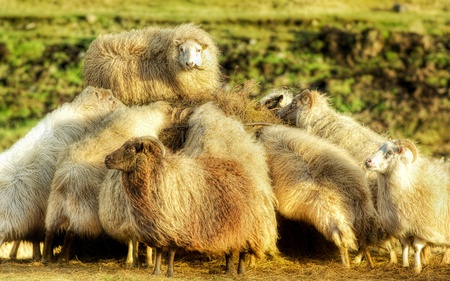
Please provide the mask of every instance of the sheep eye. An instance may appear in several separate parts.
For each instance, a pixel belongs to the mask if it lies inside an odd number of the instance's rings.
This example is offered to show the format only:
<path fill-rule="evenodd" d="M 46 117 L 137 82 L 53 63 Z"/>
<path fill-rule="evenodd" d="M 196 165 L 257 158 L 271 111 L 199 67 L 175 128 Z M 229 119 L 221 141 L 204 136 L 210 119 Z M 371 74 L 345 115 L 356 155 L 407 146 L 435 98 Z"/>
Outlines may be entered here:
<path fill-rule="evenodd" d="M 391 157 L 394 153 L 392 150 L 388 150 L 386 154 L 387 157 Z"/>
<path fill-rule="evenodd" d="M 201 49 L 197 49 L 196 52 L 199 53 L 201 52 Z"/>

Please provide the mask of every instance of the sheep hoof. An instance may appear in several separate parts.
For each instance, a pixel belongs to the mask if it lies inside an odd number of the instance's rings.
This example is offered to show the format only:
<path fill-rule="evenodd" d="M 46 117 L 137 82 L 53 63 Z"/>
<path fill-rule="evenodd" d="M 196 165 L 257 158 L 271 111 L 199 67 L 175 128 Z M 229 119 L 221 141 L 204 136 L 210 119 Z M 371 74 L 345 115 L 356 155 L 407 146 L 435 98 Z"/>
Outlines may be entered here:
<path fill-rule="evenodd" d="M 417 274 L 421 273 L 422 269 L 422 266 L 415 266 L 414 269 L 414 273 Z"/>
<path fill-rule="evenodd" d="M 360 264 L 362 260 L 362 256 L 360 255 L 358 255 L 354 258 L 353 263 L 356 265 L 360 265 Z"/>

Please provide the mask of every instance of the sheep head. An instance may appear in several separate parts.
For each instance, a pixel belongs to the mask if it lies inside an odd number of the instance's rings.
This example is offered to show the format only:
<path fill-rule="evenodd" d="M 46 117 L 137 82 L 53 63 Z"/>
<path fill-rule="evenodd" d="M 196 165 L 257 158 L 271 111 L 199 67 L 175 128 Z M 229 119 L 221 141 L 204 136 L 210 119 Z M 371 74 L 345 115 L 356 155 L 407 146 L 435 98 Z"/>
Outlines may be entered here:
<path fill-rule="evenodd" d="M 409 140 L 399 140 L 393 142 L 391 141 L 385 142 L 373 155 L 366 159 L 365 165 L 368 170 L 375 171 L 381 173 L 385 173 L 391 169 L 388 168 L 395 166 L 396 161 L 399 160 L 406 165 L 415 161 L 417 157 L 417 150 L 413 142 Z"/>
<path fill-rule="evenodd" d="M 300 109 L 307 110 L 311 109 L 312 107 L 315 103 L 316 99 L 316 95 L 310 91 L 311 90 L 306 89 L 292 99 L 292 102 L 284 107 L 278 112 L 278 116 L 284 120 L 289 121 L 295 121 L 297 118 L 297 113 Z"/>
<path fill-rule="evenodd" d="M 193 68 L 201 69 L 202 63 L 202 55 L 203 51 L 207 48 L 207 45 L 202 45 L 193 40 L 189 40 L 183 41 L 179 40 L 175 40 L 174 43 L 178 49 L 178 61 L 184 70 L 188 70 L 195 69 Z"/>
<path fill-rule="evenodd" d="M 293 98 L 293 96 L 292 92 L 286 89 L 277 89 L 279 90 L 274 90 L 270 93 L 260 99 L 259 104 L 260 102 L 260 107 L 263 108 L 272 109 L 280 107 L 284 107 L 288 105 L 292 102 Z"/>
<path fill-rule="evenodd" d="M 146 158 L 150 156 L 157 158 L 164 158 L 166 151 L 164 145 L 157 138 L 150 136 L 143 137 L 139 137 L 133 138 L 125 142 L 120 148 L 106 156 L 105 160 L 105 164 L 108 169 L 116 169 L 128 173 L 130 173 L 136 170 L 143 157 Z"/>

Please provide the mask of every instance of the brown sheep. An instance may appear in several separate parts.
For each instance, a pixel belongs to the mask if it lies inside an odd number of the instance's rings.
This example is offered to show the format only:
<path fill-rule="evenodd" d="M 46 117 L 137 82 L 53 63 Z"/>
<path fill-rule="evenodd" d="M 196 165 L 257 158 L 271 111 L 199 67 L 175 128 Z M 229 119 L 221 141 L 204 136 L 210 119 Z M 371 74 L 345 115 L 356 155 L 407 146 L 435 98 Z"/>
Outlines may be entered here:
<path fill-rule="evenodd" d="M 106 168 L 122 170 L 122 180 L 126 195 L 130 201 L 129 208 L 132 224 L 139 240 L 157 249 L 157 256 L 153 274 L 160 274 L 161 248 L 169 247 L 169 263 L 166 276 L 173 276 L 173 261 L 176 248 L 226 256 L 226 273 L 233 273 L 232 255 L 239 251 L 239 262 L 238 273 L 245 273 L 245 254 L 249 253 L 261 258 L 264 254 L 260 245 L 258 217 L 253 212 L 254 207 L 248 202 L 254 202 L 256 187 L 248 188 L 254 183 L 239 162 L 207 156 L 201 157 L 189 157 L 180 153 L 170 153 L 158 139 L 151 137 L 131 139 L 105 158 Z"/>
<path fill-rule="evenodd" d="M 139 30 L 133 30 L 116 34 L 109 34 L 100 36 L 92 42 L 87 51 L 84 66 L 84 84 L 103 87 L 112 89 L 116 96 L 126 104 L 145 104 L 159 100 L 177 101 L 185 99 L 200 99 L 211 94 L 216 90 L 221 88 L 221 75 L 218 60 L 219 51 L 214 41 L 207 32 L 193 24 L 182 24 L 174 28 L 168 28 L 150 27 Z"/>
<path fill-rule="evenodd" d="M 98 126 L 96 130 L 79 141 L 67 146 L 59 155 L 54 176 L 52 181 L 45 220 L 46 232 L 43 262 L 51 262 L 53 253 L 52 246 L 55 235 L 62 230 L 66 232 L 62 249 L 58 257 L 59 261 L 68 261 L 71 244 L 75 236 L 96 238 L 104 231 L 99 212 L 99 191 L 108 171 L 104 165 L 104 156 L 113 151 L 126 140 L 133 136 L 157 134 L 171 122 L 172 107 L 166 101 L 159 101 L 148 105 L 124 107 L 111 114 Z M 111 208 L 116 206 L 105 206 Z"/>

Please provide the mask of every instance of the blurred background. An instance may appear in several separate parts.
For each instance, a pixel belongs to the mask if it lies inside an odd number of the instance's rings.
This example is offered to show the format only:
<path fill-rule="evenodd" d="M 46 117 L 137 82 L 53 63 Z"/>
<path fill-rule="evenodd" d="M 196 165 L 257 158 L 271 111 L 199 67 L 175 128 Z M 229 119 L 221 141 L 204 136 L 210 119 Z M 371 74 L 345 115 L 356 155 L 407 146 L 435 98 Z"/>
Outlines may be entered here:
<path fill-rule="evenodd" d="M 402 1 L 380 0 L 269 0 L 265 1 L 233 0 L 208 1 L 204 0 L 170 0 L 160 1 L 138 0 L 82 0 L 74 1 L 52 0 L 0 0 L 0 151 L 7 149 L 49 112 L 81 92 L 83 83 L 82 70 L 85 52 L 97 35 L 141 28 L 152 25 L 171 26 L 186 22 L 199 24 L 214 37 L 221 50 L 220 62 L 229 88 L 251 79 L 258 81 L 259 89 L 252 98 L 259 98 L 273 88 L 288 86 L 296 93 L 306 88 L 315 89 L 327 93 L 337 110 L 350 114 L 379 133 L 387 133 L 396 138 L 409 138 L 417 141 L 423 154 L 450 157 L 450 0 L 406 0 Z"/>

